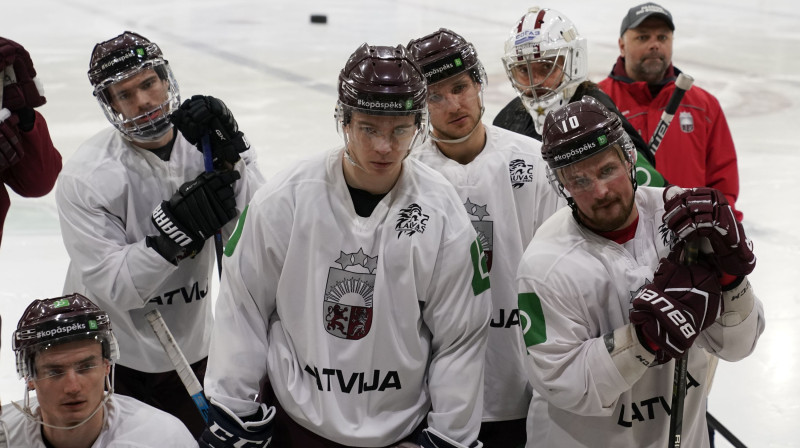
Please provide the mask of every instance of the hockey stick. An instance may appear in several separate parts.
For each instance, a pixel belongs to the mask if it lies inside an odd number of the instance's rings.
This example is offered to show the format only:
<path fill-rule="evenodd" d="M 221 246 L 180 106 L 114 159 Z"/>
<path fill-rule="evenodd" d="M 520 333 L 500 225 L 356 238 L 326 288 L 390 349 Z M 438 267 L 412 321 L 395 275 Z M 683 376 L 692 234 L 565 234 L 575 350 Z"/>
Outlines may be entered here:
<path fill-rule="evenodd" d="M 691 87 L 694 81 L 692 77 L 681 72 L 675 82 L 676 87 L 672 94 L 651 138 L 648 146 L 648 150 L 654 159 L 659 146 L 673 118 L 684 95 Z"/>
<path fill-rule="evenodd" d="M 214 170 L 212 152 L 210 144 L 210 136 L 206 133 L 201 138 L 201 142 L 204 159 L 204 168 L 206 172 L 213 172 Z M 216 260 L 218 268 L 218 272 L 219 278 L 221 278 L 222 272 L 222 254 L 223 250 L 222 243 L 221 231 L 219 230 L 215 233 L 214 237 L 216 256 Z"/>
<path fill-rule="evenodd" d="M 711 414 L 707 412 L 706 415 L 709 425 L 718 432 L 729 442 L 736 448 L 747 448 L 747 446 L 736 437 L 733 434 L 733 433 L 724 426 L 715 418 Z"/>
<path fill-rule="evenodd" d="M 202 386 L 192 370 L 190 365 L 183 354 L 176 342 L 159 311 L 157 309 L 148 312 L 145 316 L 151 326 L 184 385 L 202 416 L 204 421 L 208 422 L 208 410 L 209 406 L 204 393 Z"/>
<path fill-rule="evenodd" d="M 682 443 L 681 437 L 682 431 L 683 413 L 687 384 L 689 350 L 683 355 L 675 360 L 672 397 L 670 409 L 670 419 L 668 447 L 680 448 Z M 696 261 L 699 249 L 699 241 L 692 241 L 687 243 L 684 263 L 688 265 L 692 264 Z"/>

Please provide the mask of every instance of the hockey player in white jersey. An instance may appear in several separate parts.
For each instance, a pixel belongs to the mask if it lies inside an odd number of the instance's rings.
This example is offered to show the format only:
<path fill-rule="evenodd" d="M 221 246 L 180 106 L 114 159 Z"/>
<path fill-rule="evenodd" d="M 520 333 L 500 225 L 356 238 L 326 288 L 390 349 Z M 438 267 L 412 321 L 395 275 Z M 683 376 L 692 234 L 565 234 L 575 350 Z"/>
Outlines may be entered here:
<path fill-rule="evenodd" d="M 689 189 L 664 203 L 664 196 L 680 192 L 679 188 L 636 187 L 634 171 L 635 151 L 617 116 L 588 95 L 548 115 L 544 125 L 542 152 L 549 166 L 551 183 L 566 197 L 570 206 L 559 211 L 542 225 L 524 255 L 518 271 L 519 304 L 528 356 L 528 371 L 534 392 L 529 414 L 528 447 L 667 447 L 675 357 L 688 355 L 688 381 L 683 413 L 682 446 L 709 447 L 705 415 L 708 359 L 704 351 L 730 362 L 749 356 L 765 326 L 763 310 L 746 277 L 756 263 L 750 246 L 728 203 L 713 189 Z M 687 242 L 699 237 L 709 238 L 713 250 L 691 265 L 681 261 Z"/>
<path fill-rule="evenodd" d="M 117 393 L 133 397 L 178 416 L 198 437 L 205 425 L 145 318 L 145 313 L 158 308 L 197 375 L 203 378 L 212 326 L 211 285 L 215 255 L 213 242 L 206 241 L 220 228 L 225 239 L 235 227 L 235 218 L 264 180 L 255 163 L 255 152 L 250 150 L 229 109 L 214 97 L 195 96 L 181 104 L 177 84 L 159 46 L 138 34 L 127 32 L 96 45 L 91 55 L 89 75 L 95 97 L 113 126 L 86 140 L 65 165 L 58 182 L 56 197 L 63 240 L 70 258 L 64 293 L 78 292 L 92 299 L 108 312 L 117 332 L 122 358 L 116 372 Z M 215 172 L 204 173 L 204 156 L 195 146 L 203 132 L 210 132 Z"/>
<path fill-rule="evenodd" d="M 114 368 L 120 353 L 108 315 L 88 299 L 76 293 L 66 296 L 33 301 L 23 313 L 12 339 L 18 375 L 25 381 L 25 398 L 4 409 L 2 424 L 5 431 L 9 448 L 48 448 L 180 447 L 195 447 L 196 442 L 185 426 L 177 418 L 132 398 L 114 394 Z M 35 391 L 35 397 L 29 397 L 30 391 Z"/>
<path fill-rule="evenodd" d="M 489 280 L 483 251 L 455 190 L 440 174 L 407 155 L 414 142 L 426 136 L 426 85 L 420 68 L 409 57 L 406 48 L 362 45 L 351 55 L 339 76 L 336 121 L 346 144 L 282 172 L 260 189 L 240 219 L 237 233 L 227 247 L 205 387 L 212 406 L 209 429 L 201 438 L 201 446 L 231 447 L 250 439 L 257 446 L 298 447 L 426 447 L 477 447 L 481 416 L 484 356 L 490 311 Z M 270 381 L 260 404 L 254 400 L 264 376 Z"/>
<path fill-rule="evenodd" d="M 525 445 L 525 421 L 531 394 L 524 366 L 524 349 L 519 324 L 515 276 L 523 252 L 539 226 L 566 202 L 548 185 L 545 162 L 541 159 L 540 141 L 483 123 L 483 93 L 487 84 L 487 77 L 473 45 L 452 30 L 443 29 L 409 42 L 408 49 L 425 74 L 428 84 L 428 103 L 430 123 L 430 139 L 412 151 L 412 155 L 441 173 L 454 185 L 477 233 L 487 257 L 490 274 L 493 309 L 487 348 L 484 387 L 484 407 L 480 439 L 487 448 L 512 448 Z"/>

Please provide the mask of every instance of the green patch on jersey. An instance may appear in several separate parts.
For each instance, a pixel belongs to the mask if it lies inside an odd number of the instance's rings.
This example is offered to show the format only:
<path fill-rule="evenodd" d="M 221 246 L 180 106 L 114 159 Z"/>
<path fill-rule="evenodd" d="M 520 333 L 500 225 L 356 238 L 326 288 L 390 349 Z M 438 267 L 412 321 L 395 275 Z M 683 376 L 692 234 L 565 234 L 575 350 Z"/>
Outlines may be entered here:
<path fill-rule="evenodd" d="M 237 225 L 233 233 L 225 247 L 224 254 L 229 257 L 232 255 L 241 236 L 241 234 L 245 221 L 249 205 L 245 207 L 238 220 Z"/>
<path fill-rule="evenodd" d="M 490 288 L 489 271 L 487 265 L 487 258 L 484 252 L 480 241 L 476 238 L 470 246 L 470 251 L 473 267 L 472 287 L 474 295 L 477 295 L 485 291 Z"/>
<path fill-rule="evenodd" d="M 547 341 L 545 321 L 539 297 L 536 293 L 531 292 L 529 293 L 520 293 L 518 296 L 518 304 L 520 312 L 520 325 L 522 329 L 525 342 L 528 347 L 542 343 Z"/>
<path fill-rule="evenodd" d="M 636 181 L 639 186 L 664 187 L 667 182 L 663 177 L 647 160 L 640 152 L 637 156 L 636 165 Z"/>

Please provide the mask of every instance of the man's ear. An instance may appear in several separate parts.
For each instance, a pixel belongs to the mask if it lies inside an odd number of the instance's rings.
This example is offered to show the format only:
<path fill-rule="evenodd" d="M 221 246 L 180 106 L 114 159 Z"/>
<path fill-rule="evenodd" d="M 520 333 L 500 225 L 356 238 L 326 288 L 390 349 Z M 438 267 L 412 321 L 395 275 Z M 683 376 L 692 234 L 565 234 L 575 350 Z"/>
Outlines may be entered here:
<path fill-rule="evenodd" d="M 32 391 L 36 389 L 35 386 L 35 382 L 34 384 L 33 380 L 28 380 L 27 382 L 27 386 L 28 390 Z"/>
<path fill-rule="evenodd" d="M 625 56 L 624 49 L 625 45 L 624 40 L 624 35 L 618 39 L 618 45 L 620 52 L 620 56 L 623 57 Z"/>

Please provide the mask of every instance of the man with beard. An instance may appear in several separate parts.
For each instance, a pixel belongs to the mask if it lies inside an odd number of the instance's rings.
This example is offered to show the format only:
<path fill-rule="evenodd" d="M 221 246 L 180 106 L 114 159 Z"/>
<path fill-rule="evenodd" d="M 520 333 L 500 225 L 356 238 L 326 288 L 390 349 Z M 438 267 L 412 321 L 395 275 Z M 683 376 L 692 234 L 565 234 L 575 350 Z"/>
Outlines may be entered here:
<path fill-rule="evenodd" d="M 431 139 L 413 151 L 413 155 L 441 173 L 454 185 L 478 234 L 489 262 L 493 311 L 486 354 L 486 368 L 484 380 L 484 402 L 480 438 L 486 448 L 523 446 L 525 442 L 525 420 L 531 394 L 524 368 L 524 352 L 519 327 L 519 317 L 514 280 L 522 254 L 537 228 L 552 214 L 566 204 L 548 184 L 538 141 L 498 127 L 482 123 L 483 107 L 483 92 L 487 85 L 486 74 L 473 45 L 455 32 L 443 28 L 435 32 L 410 42 L 408 48 L 414 58 L 420 65 L 428 83 L 428 103 Z"/>
<path fill-rule="evenodd" d="M 548 179 L 571 206 L 558 211 L 540 227 L 524 254 L 518 272 L 519 308 L 527 351 L 528 373 L 534 392 L 528 414 L 528 447 L 584 447 L 607 446 L 663 447 L 667 445 L 675 357 L 688 356 L 687 394 L 684 402 L 682 440 L 686 447 L 709 447 L 705 416 L 709 355 L 734 362 L 751 354 L 764 327 L 763 310 L 746 277 L 756 265 L 751 245 L 721 192 L 707 188 L 696 189 L 637 187 L 634 178 L 635 150 L 618 117 L 593 98 L 587 96 L 549 114 L 544 124 L 542 154 L 548 165 Z M 686 264 L 683 255 L 688 242 L 703 237 L 710 242 L 695 263 Z"/>
<path fill-rule="evenodd" d="M 598 84 L 613 100 L 622 113 L 646 141 L 650 139 L 675 88 L 675 80 L 681 71 L 671 64 L 674 25 L 671 13 L 655 3 L 646 3 L 631 8 L 622 22 L 619 41 L 620 55 L 610 74 Z M 710 187 L 720 190 L 733 208 L 737 220 L 742 221 L 742 213 L 734 208 L 739 191 L 739 181 L 736 152 L 727 122 L 718 100 L 711 94 L 696 85 L 685 94 L 674 118 L 677 122 L 668 129 L 655 156 L 655 168 L 673 184 L 683 187 Z"/>
<path fill-rule="evenodd" d="M 637 149 L 636 169 L 638 185 L 663 186 L 667 183 L 662 175 L 653 167 L 654 161 L 647 148 L 647 144 L 633 127 L 621 114 L 610 97 L 595 83 L 588 79 L 588 59 L 587 40 L 578 31 L 574 23 L 562 13 L 554 9 L 535 7 L 530 8 L 512 27 L 504 45 L 503 64 L 510 83 L 518 95 L 497 114 L 493 122 L 494 125 L 528 136 L 540 141 L 543 124 L 547 114 L 570 102 L 578 101 L 584 96 L 591 96 L 620 117 L 624 127 Z"/>

